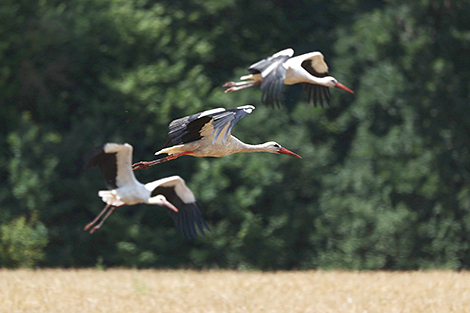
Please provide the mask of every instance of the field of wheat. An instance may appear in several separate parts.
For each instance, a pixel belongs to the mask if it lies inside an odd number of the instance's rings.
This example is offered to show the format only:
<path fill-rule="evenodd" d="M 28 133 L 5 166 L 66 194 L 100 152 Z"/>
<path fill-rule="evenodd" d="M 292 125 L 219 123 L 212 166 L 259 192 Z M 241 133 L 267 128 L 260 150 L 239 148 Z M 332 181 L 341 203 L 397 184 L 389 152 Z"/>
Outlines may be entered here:
<path fill-rule="evenodd" d="M 49 312 L 71 313 L 76 312 L 157 312 L 161 313 L 222 312 L 303 312 L 383 312 L 422 313 L 470 312 L 470 273 L 446 271 L 390 272 L 353 272 L 331 271 L 277 272 L 204 271 L 176 270 L 170 271 L 125 269 L 91 270 L 0 270 L 0 312 Z"/>

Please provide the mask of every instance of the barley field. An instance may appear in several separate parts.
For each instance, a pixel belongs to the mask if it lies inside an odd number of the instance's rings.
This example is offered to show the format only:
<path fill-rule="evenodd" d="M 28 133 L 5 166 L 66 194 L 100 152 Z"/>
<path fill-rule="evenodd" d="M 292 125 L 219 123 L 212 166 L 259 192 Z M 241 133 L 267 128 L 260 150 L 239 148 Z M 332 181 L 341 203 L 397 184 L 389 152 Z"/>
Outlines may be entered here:
<path fill-rule="evenodd" d="M 83 312 L 185 312 L 220 312 L 281 312 L 285 313 L 296 312 L 388 312 L 421 312 L 425 313 L 470 312 L 470 272 L 435 271 L 399 272 L 353 272 L 331 271 L 277 272 L 201 271 L 181 270 L 166 271 L 121 269 L 101 270 L 88 269 L 84 270 L 0 270 L 0 312 L 59 312 L 64 313 Z"/>

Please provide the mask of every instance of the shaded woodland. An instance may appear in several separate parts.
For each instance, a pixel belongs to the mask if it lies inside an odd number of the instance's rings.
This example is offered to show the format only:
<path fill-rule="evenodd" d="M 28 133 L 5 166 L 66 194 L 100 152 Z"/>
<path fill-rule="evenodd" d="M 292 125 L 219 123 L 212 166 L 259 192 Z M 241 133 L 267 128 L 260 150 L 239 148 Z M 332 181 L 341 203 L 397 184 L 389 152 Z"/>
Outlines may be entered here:
<path fill-rule="evenodd" d="M 128 0 L 90 0 L 58 1 L 4 0 L 0 9 L 0 217 L 0 267 L 63 267 L 118 266 L 147 268 L 312 269 L 316 268 L 383 269 L 470 268 L 470 60 L 470 4 L 466 1 L 358 1 L 196 0 L 176 1 Z M 194 192 L 212 233 L 191 241 L 182 237 L 164 208 L 145 205 L 118 208 L 99 232 L 92 235 L 82 229 L 104 206 L 96 192 L 105 187 L 98 169 L 83 170 L 84 154 L 105 142 L 132 143 L 135 161 L 150 160 L 166 141 L 168 124 L 173 119 L 217 107 L 232 108 L 250 103 L 257 108 L 234 127 L 233 134 L 247 143 L 256 143 L 273 140 L 304 157 L 300 159 L 265 153 L 240 154 L 219 158 L 183 157 L 135 174 L 144 182 L 171 175 L 181 175 Z M 261 91 L 256 87 L 224 95 L 223 82 L 238 79 L 252 63 L 290 46 L 299 54 L 321 50 L 333 76 L 355 91 L 354 95 L 335 88 L 330 107 L 316 108 L 308 104 L 300 86 L 284 87 L 285 106 L 274 111 L 261 104 Z"/>

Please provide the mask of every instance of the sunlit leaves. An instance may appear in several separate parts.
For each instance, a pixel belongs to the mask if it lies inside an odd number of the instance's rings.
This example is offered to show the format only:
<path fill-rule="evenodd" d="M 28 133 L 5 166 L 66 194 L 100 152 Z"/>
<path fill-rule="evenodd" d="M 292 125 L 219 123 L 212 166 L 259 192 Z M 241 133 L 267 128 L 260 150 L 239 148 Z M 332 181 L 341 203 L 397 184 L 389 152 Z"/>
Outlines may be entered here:
<path fill-rule="evenodd" d="M 0 266 L 11 267 L 23 267 L 30 268 L 34 267 L 37 263 L 45 258 L 44 247 L 48 244 L 47 234 L 47 230 L 43 223 L 32 220 L 33 221 L 27 222 L 25 216 L 21 216 L 6 224 L 0 226 Z"/>

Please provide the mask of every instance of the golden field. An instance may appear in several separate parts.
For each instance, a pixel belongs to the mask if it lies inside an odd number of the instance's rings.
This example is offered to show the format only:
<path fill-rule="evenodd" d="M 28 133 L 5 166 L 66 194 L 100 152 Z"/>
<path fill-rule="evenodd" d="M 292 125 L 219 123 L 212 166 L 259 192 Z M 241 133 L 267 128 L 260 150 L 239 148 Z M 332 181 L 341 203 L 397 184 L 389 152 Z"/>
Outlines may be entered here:
<path fill-rule="evenodd" d="M 399 272 L 354 272 L 330 271 L 262 272 L 172 270 L 168 271 L 120 269 L 98 270 L 87 269 L 83 270 L 0 270 L 0 312 L 58 312 L 63 313 L 84 312 L 169 312 L 173 313 L 210 312 L 280 312 L 284 313 L 297 312 L 388 312 L 421 312 L 425 313 L 470 312 L 470 272 L 435 271 Z"/>

